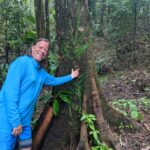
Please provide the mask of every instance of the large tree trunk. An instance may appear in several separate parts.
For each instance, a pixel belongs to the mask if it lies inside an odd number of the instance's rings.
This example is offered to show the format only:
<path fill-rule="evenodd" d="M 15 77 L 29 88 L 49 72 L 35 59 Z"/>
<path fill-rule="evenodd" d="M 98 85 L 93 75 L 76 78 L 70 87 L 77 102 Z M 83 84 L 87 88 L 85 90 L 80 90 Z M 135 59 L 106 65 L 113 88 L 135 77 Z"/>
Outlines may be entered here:
<path fill-rule="evenodd" d="M 67 70 L 71 69 L 72 65 L 79 65 L 82 73 L 85 75 L 84 86 L 85 91 L 84 89 L 83 106 L 83 112 L 87 110 L 87 113 L 95 113 L 97 120 L 98 128 L 101 134 L 101 140 L 106 142 L 110 145 L 119 150 L 120 148 L 119 141 L 117 135 L 112 132 L 110 128 L 108 128 L 108 124 L 106 120 L 104 119 L 101 107 L 99 93 L 99 89 L 97 88 L 95 68 L 94 65 L 94 61 L 92 52 L 92 46 L 89 46 L 85 54 L 79 59 L 78 57 L 78 61 L 77 63 L 77 59 L 73 59 L 73 62 L 67 58 L 64 59 L 68 61 L 61 60 L 59 68 L 59 74 L 64 74 Z M 82 42 L 86 44 L 89 40 L 91 37 L 92 39 L 91 34 L 89 28 L 90 25 L 88 13 L 88 1 L 73 1 L 69 3 L 69 2 L 64 1 L 61 3 L 59 3 L 59 9 L 57 9 L 58 16 L 59 24 L 57 25 L 59 33 L 58 35 L 59 39 L 61 39 L 60 43 L 60 47 L 63 47 L 63 43 L 62 41 L 66 41 L 67 43 L 68 37 L 73 37 L 67 33 L 66 31 L 66 26 L 68 27 L 67 30 L 71 32 L 70 33 L 74 34 L 78 29 L 82 30 L 77 33 L 84 32 L 86 32 L 85 36 L 83 37 Z M 88 144 L 88 135 L 86 125 L 83 123 L 81 123 L 80 136 L 80 140 L 78 146 L 74 144 L 76 144 L 76 142 L 72 144 L 74 148 L 77 147 L 77 149 L 90 149 L 89 145 Z M 67 12 L 68 16 L 65 16 L 67 18 L 63 18 L 63 22 L 62 20 L 62 16 L 64 15 L 62 9 L 66 8 L 65 7 L 67 8 L 65 12 Z M 70 141 L 75 141 L 72 139 L 77 136 L 75 131 L 72 130 L 72 135 Z M 64 26 L 64 20 L 68 20 L 68 22 L 67 23 L 66 21 Z M 76 127 L 71 128 L 76 130 Z M 74 54 L 73 50 L 72 48 L 72 54 Z M 65 54 L 64 52 L 64 57 L 61 58 L 65 58 Z M 61 6 L 60 5 L 60 4 L 65 4 Z M 80 22 L 77 24 L 78 20 Z M 69 22 L 71 23 L 66 25 Z M 79 10 L 81 10 L 80 12 L 79 14 Z M 76 19 L 80 18 L 80 20 Z"/>

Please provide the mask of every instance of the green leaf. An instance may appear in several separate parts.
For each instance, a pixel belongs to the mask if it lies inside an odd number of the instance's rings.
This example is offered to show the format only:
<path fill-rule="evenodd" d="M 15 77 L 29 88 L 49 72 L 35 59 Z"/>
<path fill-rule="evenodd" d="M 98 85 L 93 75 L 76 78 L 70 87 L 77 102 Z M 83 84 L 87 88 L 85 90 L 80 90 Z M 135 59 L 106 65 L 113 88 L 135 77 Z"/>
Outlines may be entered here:
<path fill-rule="evenodd" d="M 88 45 L 86 43 L 84 46 L 75 48 L 74 53 L 75 51 L 75 58 L 79 58 L 86 50 L 88 47 Z"/>
<path fill-rule="evenodd" d="M 95 128 L 93 124 L 92 124 L 88 126 L 90 127 L 89 128 L 93 131 L 95 130 Z"/>
<path fill-rule="evenodd" d="M 132 118 L 137 120 L 141 120 L 142 118 L 141 114 L 137 111 L 131 111 L 131 116 Z"/>
<path fill-rule="evenodd" d="M 83 114 L 80 120 L 81 121 L 85 120 L 86 119 L 86 115 L 84 114 Z"/>
<path fill-rule="evenodd" d="M 131 112 L 131 116 L 133 119 L 137 119 L 138 117 L 138 112 L 137 111 L 133 111 Z"/>
<path fill-rule="evenodd" d="M 74 94 L 72 92 L 68 91 L 64 91 L 66 90 L 58 92 L 58 95 L 63 94 L 70 95 Z"/>
<path fill-rule="evenodd" d="M 67 96 L 69 95 L 64 94 L 60 94 L 59 97 L 60 97 L 62 101 L 66 102 L 67 104 L 71 104 L 71 99 Z"/>
<path fill-rule="evenodd" d="M 99 143 L 100 145 L 100 142 L 98 138 L 98 131 L 94 131 L 93 134 L 94 139 L 98 145 Z"/>
<path fill-rule="evenodd" d="M 31 15 L 29 16 L 27 16 L 28 21 L 32 22 L 30 23 L 35 23 L 35 18 Z"/>
<path fill-rule="evenodd" d="M 95 115 L 91 114 L 90 114 L 87 116 L 93 120 L 97 120 L 96 119 Z"/>
<path fill-rule="evenodd" d="M 58 116 L 60 108 L 59 104 L 57 100 L 54 100 L 53 104 L 52 108 L 53 106 L 53 111 L 55 116 Z"/>

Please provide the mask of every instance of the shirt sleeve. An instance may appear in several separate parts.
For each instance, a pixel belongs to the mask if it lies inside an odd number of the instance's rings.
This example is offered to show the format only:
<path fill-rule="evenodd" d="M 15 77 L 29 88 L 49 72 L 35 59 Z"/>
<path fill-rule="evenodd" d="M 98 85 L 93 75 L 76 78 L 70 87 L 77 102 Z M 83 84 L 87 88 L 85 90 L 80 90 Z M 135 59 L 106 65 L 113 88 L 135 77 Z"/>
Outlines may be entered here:
<path fill-rule="evenodd" d="M 22 76 L 22 63 L 21 63 L 17 61 L 11 64 L 9 69 L 8 72 L 4 85 L 4 98 L 6 107 L 6 111 L 8 118 L 9 123 L 13 126 L 11 127 L 14 128 L 21 124 L 21 122 L 18 109 L 19 95 L 20 87 Z"/>
<path fill-rule="evenodd" d="M 59 77 L 55 77 L 49 74 L 45 71 L 43 72 L 44 74 L 44 79 L 45 77 L 44 84 L 45 85 L 52 86 L 56 86 L 64 84 L 74 79 L 72 78 L 71 74 L 64 76 Z"/>

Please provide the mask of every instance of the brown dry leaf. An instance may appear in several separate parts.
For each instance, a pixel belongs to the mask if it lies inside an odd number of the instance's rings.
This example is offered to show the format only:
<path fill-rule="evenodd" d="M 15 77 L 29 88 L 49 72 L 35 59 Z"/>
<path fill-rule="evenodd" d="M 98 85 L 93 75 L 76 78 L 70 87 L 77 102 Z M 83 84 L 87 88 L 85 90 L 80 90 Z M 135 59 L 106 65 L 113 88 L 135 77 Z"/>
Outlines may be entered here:
<path fill-rule="evenodd" d="M 144 123 L 143 126 L 144 126 L 146 130 L 150 132 L 150 124 Z"/>
<path fill-rule="evenodd" d="M 145 146 L 147 147 L 140 149 L 143 150 L 150 150 L 150 146 Z"/>

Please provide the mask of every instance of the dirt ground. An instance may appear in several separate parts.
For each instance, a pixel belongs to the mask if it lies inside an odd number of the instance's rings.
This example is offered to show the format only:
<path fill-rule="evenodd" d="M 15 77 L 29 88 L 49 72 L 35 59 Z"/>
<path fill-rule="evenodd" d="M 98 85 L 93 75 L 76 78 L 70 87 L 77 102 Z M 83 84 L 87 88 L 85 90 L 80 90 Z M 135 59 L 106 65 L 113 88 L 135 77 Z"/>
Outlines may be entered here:
<path fill-rule="evenodd" d="M 146 133 L 136 132 L 126 132 L 124 129 L 127 127 L 120 128 L 120 142 L 122 146 L 122 150 L 150 150 L 150 70 L 149 72 L 147 68 L 143 69 L 135 69 L 117 72 L 114 72 L 110 74 L 103 76 L 102 75 L 99 79 L 101 88 L 105 97 L 108 102 L 112 102 L 117 100 L 122 99 L 128 100 L 131 99 L 136 102 L 138 111 L 142 114 L 142 119 L 138 120 L 146 130 L 147 131 Z M 144 97 L 148 98 L 147 99 L 147 102 L 144 107 L 139 101 L 139 100 Z"/>

